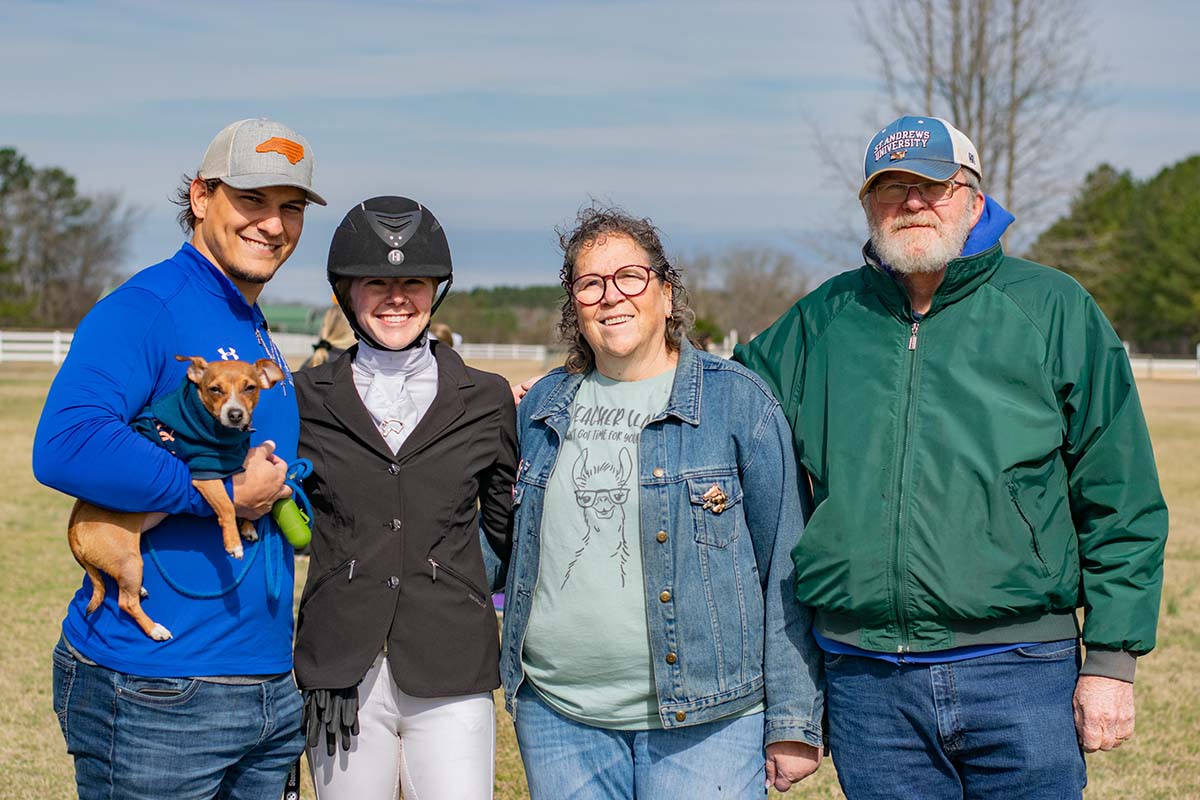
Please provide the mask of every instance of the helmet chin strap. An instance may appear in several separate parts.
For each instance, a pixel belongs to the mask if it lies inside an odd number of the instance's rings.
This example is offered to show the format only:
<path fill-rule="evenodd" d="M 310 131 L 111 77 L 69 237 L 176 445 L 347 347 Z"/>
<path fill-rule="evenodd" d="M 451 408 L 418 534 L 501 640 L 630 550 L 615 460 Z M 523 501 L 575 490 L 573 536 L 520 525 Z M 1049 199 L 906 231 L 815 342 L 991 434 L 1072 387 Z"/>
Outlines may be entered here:
<path fill-rule="evenodd" d="M 430 313 L 431 315 L 435 312 L 447 295 L 453 282 L 453 277 L 451 275 L 446 278 L 445 283 L 440 295 L 437 297 L 432 305 Z"/>

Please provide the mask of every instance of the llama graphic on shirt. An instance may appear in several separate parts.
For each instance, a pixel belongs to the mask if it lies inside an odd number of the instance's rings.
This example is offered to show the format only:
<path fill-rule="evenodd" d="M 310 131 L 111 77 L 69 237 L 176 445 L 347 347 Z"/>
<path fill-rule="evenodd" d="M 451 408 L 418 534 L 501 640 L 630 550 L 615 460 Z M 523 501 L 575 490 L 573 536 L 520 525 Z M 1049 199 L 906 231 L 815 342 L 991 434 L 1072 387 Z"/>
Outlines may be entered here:
<path fill-rule="evenodd" d="M 573 465 L 571 474 L 575 487 L 575 499 L 583 512 L 586 528 L 580 544 L 567 568 L 561 586 L 565 587 L 574 568 L 588 547 L 594 535 L 602 539 L 608 537 L 615 539 L 616 545 L 609 558 L 617 558 L 621 587 L 625 587 L 625 567 L 629 558 L 629 548 L 625 532 L 626 518 L 624 508 L 629 492 L 627 486 L 632 470 L 632 458 L 626 448 L 620 448 L 617 466 L 605 460 L 593 466 L 588 465 L 588 451 L 585 447 Z"/>

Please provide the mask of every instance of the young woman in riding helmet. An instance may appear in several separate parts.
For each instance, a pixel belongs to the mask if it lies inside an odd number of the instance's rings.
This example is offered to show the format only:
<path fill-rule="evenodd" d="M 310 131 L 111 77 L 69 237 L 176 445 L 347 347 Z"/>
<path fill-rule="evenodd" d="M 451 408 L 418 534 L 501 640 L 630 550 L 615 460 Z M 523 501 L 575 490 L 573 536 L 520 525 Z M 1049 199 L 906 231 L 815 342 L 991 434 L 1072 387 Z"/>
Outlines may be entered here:
<path fill-rule="evenodd" d="M 432 798 L 491 798 L 494 768 L 494 711 L 491 692 L 499 685 L 497 627 L 489 593 L 510 548 L 512 490 L 516 469 L 515 412 L 510 388 L 503 377 L 467 367 L 458 354 L 428 335 L 429 319 L 451 284 L 452 264 L 446 237 L 434 214 L 411 199 L 391 196 L 371 198 L 352 208 L 332 237 L 327 276 L 359 342 L 335 361 L 296 374 L 301 423 L 299 453 L 315 466 L 305 485 L 315 513 L 311 558 L 297 623 L 295 662 L 297 683 L 304 690 L 309 759 L 319 800 L 405 797 Z"/>

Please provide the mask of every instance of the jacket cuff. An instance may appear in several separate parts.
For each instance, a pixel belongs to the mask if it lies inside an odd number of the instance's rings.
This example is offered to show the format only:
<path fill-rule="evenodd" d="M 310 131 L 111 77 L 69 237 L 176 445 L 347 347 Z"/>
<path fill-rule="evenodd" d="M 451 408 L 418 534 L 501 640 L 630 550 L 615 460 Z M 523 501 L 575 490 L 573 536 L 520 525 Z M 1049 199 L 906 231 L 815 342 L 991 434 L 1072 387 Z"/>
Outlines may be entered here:
<path fill-rule="evenodd" d="M 824 745 L 820 723 L 807 722 L 797 719 L 785 719 L 783 720 L 767 720 L 765 727 L 765 737 L 764 744 L 771 744 L 778 741 L 799 741 L 821 749 Z"/>
<path fill-rule="evenodd" d="M 1116 650 L 1099 647 L 1087 647 L 1085 661 L 1079 674 L 1101 676 L 1132 683 L 1134 679 L 1137 657 L 1128 651 Z"/>

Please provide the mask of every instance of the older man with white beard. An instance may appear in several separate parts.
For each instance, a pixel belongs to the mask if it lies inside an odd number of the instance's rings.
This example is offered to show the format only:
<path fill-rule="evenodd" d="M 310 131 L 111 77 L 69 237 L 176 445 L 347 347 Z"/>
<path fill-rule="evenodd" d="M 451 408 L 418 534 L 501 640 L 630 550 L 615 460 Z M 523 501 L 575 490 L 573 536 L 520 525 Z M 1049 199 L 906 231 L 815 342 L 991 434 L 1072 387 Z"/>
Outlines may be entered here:
<path fill-rule="evenodd" d="M 1154 647 L 1167 519 L 1145 423 L 1123 345 L 1091 297 L 1065 273 L 1005 255 L 999 240 L 1014 217 L 981 191 L 982 168 L 976 148 L 964 134 L 940 118 L 905 116 L 876 133 L 867 149 L 860 196 L 870 231 L 864 266 L 825 282 L 735 355 L 769 382 L 784 408 L 811 488 L 809 521 L 795 551 L 798 602 L 815 608 L 814 634 L 825 653 L 830 747 L 844 791 L 851 798 L 1080 798 L 1086 779 L 1083 751 L 1112 750 L 1133 734 L 1135 661 Z"/>

